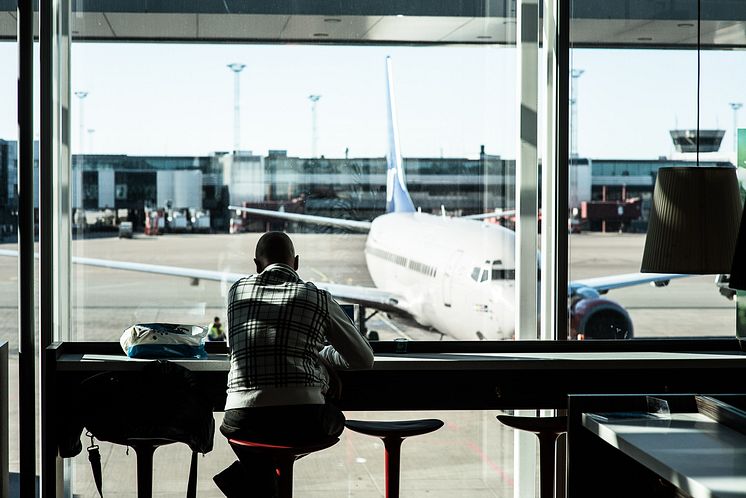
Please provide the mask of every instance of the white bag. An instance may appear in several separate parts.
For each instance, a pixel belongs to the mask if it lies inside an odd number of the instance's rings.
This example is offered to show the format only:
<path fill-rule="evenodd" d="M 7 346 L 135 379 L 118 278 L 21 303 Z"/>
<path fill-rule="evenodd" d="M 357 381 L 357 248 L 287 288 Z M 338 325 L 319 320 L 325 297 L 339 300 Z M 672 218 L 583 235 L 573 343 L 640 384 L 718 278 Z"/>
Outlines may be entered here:
<path fill-rule="evenodd" d="M 208 358 L 204 345 L 208 331 L 206 327 L 195 325 L 160 323 L 135 324 L 126 329 L 120 339 L 120 344 L 125 353 L 131 358 Z"/>

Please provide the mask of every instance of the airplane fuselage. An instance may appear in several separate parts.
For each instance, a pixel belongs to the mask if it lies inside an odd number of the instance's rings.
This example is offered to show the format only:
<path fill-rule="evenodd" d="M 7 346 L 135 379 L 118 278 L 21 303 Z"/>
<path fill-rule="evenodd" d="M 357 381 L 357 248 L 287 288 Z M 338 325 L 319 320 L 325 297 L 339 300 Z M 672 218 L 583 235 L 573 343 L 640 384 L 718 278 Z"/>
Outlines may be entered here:
<path fill-rule="evenodd" d="M 365 253 L 368 270 L 377 288 L 401 295 L 405 300 L 404 306 L 421 325 L 434 328 L 454 338 L 462 340 L 486 339 L 490 340 L 509 339 L 514 336 L 514 252 L 515 232 L 500 226 L 463 219 L 443 217 L 421 213 L 390 213 L 378 217 L 373 221 L 366 243 Z"/>

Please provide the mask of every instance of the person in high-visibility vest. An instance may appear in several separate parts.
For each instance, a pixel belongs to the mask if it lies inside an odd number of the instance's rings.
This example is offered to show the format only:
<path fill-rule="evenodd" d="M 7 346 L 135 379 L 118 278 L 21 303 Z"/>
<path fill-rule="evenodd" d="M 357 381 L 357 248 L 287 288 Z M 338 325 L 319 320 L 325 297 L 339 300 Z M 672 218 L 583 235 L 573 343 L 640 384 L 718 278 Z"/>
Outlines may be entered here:
<path fill-rule="evenodd" d="M 213 322 L 208 328 L 208 341 L 225 341 L 225 335 L 222 324 L 219 317 L 215 317 Z"/>

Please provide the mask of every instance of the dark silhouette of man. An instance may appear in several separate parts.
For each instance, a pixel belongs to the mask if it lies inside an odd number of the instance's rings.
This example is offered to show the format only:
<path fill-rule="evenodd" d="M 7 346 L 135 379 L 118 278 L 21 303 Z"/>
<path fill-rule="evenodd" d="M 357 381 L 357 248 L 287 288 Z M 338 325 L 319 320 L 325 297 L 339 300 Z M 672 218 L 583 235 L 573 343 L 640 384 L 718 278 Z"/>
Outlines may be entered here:
<path fill-rule="evenodd" d="M 228 300 L 228 340 L 230 363 L 225 414 L 220 430 L 226 437 L 283 445 L 310 443 L 341 434 L 345 420 L 341 411 L 326 401 L 326 395 L 330 385 L 330 368 L 370 368 L 375 360 L 370 346 L 345 313 L 327 291 L 319 289 L 312 283 L 301 280 L 297 273 L 299 261 L 290 238 L 283 232 L 267 232 L 258 241 L 255 254 L 256 274 L 238 280 L 230 289 Z M 257 497 L 274 496 L 276 489 L 276 476 L 272 463 L 258 457 L 242 455 L 241 463 L 237 462 L 214 478 L 217 485 L 229 498 L 250 494 Z"/>

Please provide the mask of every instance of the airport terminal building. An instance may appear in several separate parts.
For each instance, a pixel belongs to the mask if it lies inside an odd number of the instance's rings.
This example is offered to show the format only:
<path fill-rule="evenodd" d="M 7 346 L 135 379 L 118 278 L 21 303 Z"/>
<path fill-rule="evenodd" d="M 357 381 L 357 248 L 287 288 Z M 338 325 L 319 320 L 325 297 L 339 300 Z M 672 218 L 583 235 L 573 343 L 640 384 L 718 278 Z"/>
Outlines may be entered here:
<path fill-rule="evenodd" d="M 142 156 L 93 154 L 73 155 L 72 208 L 86 212 L 89 225 L 95 225 L 96 213 L 115 209 L 135 224 L 135 230 L 143 230 L 146 209 L 204 210 L 209 212 L 212 231 L 228 231 L 231 215 L 228 205 L 239 205 L 369 221 L 382 213 L 385 204 L 386 158 L 308 158 L 289 156 L 285 150 L 270 150 L 265 157 L 246 151 L 231 153 L 219 152 L 204 156 Z M 661 158 L 648 160 L 572 158 L 570 165 L 570 215 L 582 223 L 583 229 L 594 231 L 646 231 L 657 170 L 662 167 L 692 165 L 692 160 Z M 404 158 L 407 184 L 415 205 L 424 212 L 461 216 L 515 208 L 515 161 L 481 151 L 478 159 L 446 157 Z M 17 165 L 15 142 L 0 140 L 0 181 L 7 187 L 2 190 L 0 221 L 10 232 L 16 203 Z M 247 230 L 263 230 L 268 226 L 260 221 L 244 225 Z M 722 166 L 730 163 L 720 161 L 702 161 L 703 165 Z M 295 231 L 304 231 L 308 227 L 294 226 Z"/>

